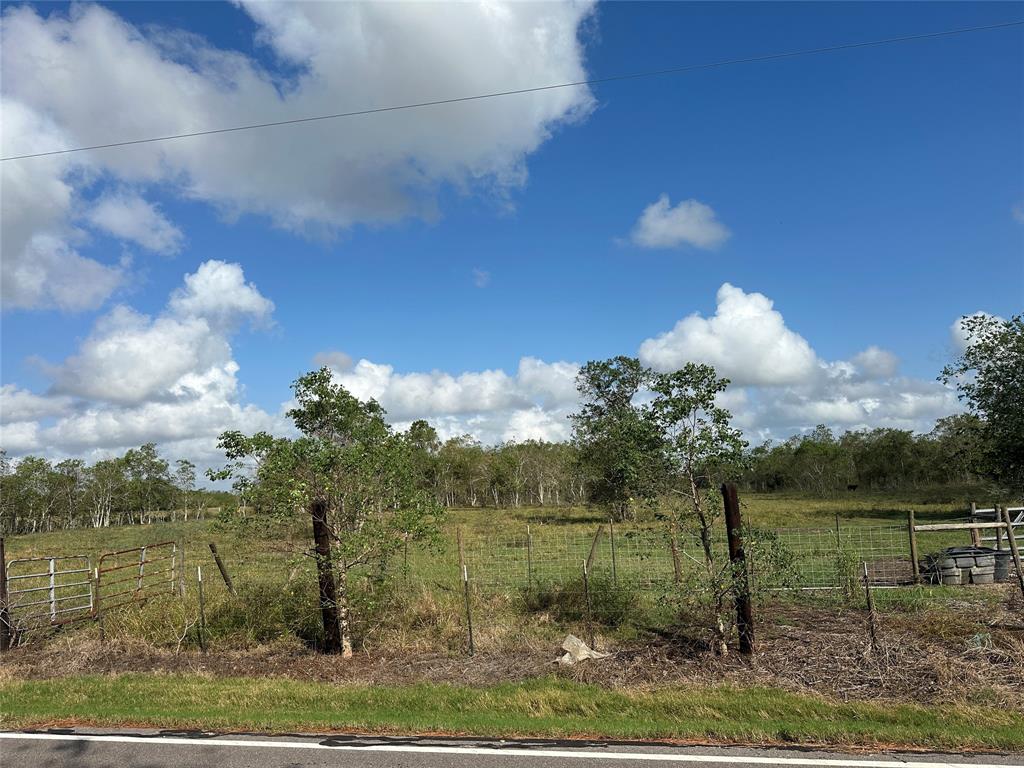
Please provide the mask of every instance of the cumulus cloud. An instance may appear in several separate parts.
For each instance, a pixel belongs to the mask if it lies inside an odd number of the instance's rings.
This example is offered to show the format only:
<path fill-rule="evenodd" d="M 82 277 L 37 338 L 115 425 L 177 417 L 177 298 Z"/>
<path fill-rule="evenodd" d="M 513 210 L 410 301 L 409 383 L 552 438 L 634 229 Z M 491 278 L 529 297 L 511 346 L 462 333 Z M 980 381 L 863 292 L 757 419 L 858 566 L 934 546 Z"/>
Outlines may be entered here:
<path fill-rule="evenodd" d="M 1 444 L 14 454 L 40 450 L 69 454 L 119 449 L 150 440 L 168 443 L 168 449 L 216 462 L 215 435 L 230 428 L 289 434 L 285 402 L 274 415 L 242 401 L 230 339 L 247 322 L 267 322 L 273 307 L 236 265 L 209 261 L 186 277 L 161 314 L 151 317 L 121 306 L 103 316 L 73 356 L 48 370 L 55 383 L 48 393 L 36 394 L 9 384 L 0 389 Z M 750 439 L 783 438 L 823 422 L 839 430 L 885 426 L 926 432 L 937 419 L 960 409 L 955 391 L 935 381 L 898 376 L 898 361 L 893 353 L 872 345 L 848 360 L 823 361 L 786 322 L 767 297 L 725 284 L 719 289 L 717 313 L 706 318 L 696 314 L 681 320 L 672 330 L 640 345 L 641 358 L 660 370 L 670 370 L 690 360 L 711 363 L 735 382 L 720 398 Z M 575 383 L 579 363 L 522 357 L 514 371 L 398 371 L 394 365 L 363 359 L 354 362 L 342 352 L 330 350 L 316 354 L 315 363 L 331 366 L 335 379 L 359 397 L 379 400 L 398 429 L 416 419 L 427 418 L 443 438 L 468 434 L 486 444 L 533 439 L 564 440 L 572 434 L 569 416 L 579 407 Z"/>
<path fill-rule="evenodd" d="M 956 319 L 950 326 L 950 338 L 953 348 L 956 353 L 963 353 L 970 345 L 970 333 L 963 323 L 967 317 L 987 317 L 1002 321 L 1002 317 L 979 310 L 966 316 L 962 316 Z"/>
<path fill-rule="evenodd" d="M 58 364 L 43 367 L 54 382 L 48 392 L 39 395 L 10 384 L 0 389 L 1 445 L 12 452 L 44 451 L 53 454 L 101 455 L 106 451 L 118 451 L 143 442 L 187 443 L 196 458 L 215 457 L 216 436 L 226 428 L 287 430 L 283 420 L 241 400 L 230 338 L 246 320 L 266 323 L 274 307 L 245 278 L 239 265 L 209 260 L 184 278 L 184 285 L 171 296 L 164 311 L 153 318 L 126 306 L 118 306 L 99 318 L 77 352 Z"/>
<path fill-rule="evenodd" d="M 105 264 L 82 256 L 75 247 L 84 236 L 70 222 L 75 204 L 74 183 L 88 177 L 86 170 L 59 156 L 7 162 L 0 165 L 0 219 L 2 223 L 0 230 L 0 300 L 4 310 L 56 307 L 66 311 L 81 311 L 98 307 L 124 280 L 123 270 L 116 264 Z M 20 101 L 3 96 L 0 129 L 0 148 L 5 156 L 12 153 L 15 145 L 26 151 L 40 151 L 65 144 L 66 135 L 54 122 Z"/>
<path fill-rule="evenodd" d="M 201 37 L 172 28 L 136 28 L 104 6 L 84 4 L 42 15 L 29 5 L 7 8 L 3 15 L 3 153 L 9 155 L 474 94 L 491 90 L 587 79 L 579 28 L 592 11 L 591 2 L 452 4 L 442 14 L 428 4 L 254 2 L 241 4 L 256 24 L 256 40 L 270 55 L 259 58 L 215 47 Z M 211 204 L 228 217 L 252 212 L 280 227 L 309 235 L 329 235 L 358 224 L 383 224 L 407 217 L 436 218 L 440 188 L 483 192 L 501 203 L 527 180 L 527 158 L 560 127 L 587 116 L 595 103 L 588 88 L 548 90 L 509 98 L 254 131 L 3 163 L 5 210 L 5 261 L 5 306 L 73 309 L 98 305 L 121 279 L 117 271 L 85 270 L 72 252 L 50 249 L 48 266 L 26 276 L 25 246 L 38 234 L 67 234 L 88 181 L 101 178 L 121 188 L 143 190 L 158 183 L 163 191 Z M 104 196 L 85 217 L 86 223 L 160 254 L 180 248 L 182 233 L 136 192 Z M 46 285 L 69 268 L 77 270 L 82 299 L 48 291 Z"/>
<path fill-rule="evenodd" d="M 819 372 L 820 363 L 809 343 L 801 336 L 787 327 L 781 314 L 773 308 L 773 302 L 761 293 L 748 293 L 726 282 L 718 289 L 716 314 L 707 318 L 695 313 L 679 321 L 672 330 L 646 340 L 640 345 L 639 356 L 644 364 L 660 371 L 676 370 L 688 361 L 710 363 L 723 375 L 739 385 L 778 385 L 803 381 Z"/>
<path fill-rule="evenodd" d="M 899 361 L 896 355 L 877 346 L 872 345 L 852 358 L 852 362 L 862 375 L 869 378 L 887 378 L 893 376 L 897 370 Z"/>
<path fill-rule="evenodd" d="M 634 244 L 645 248 L 658 249 L 676 248 L 685 245 L 706 249 L 717 248 L 731 236 L 729 230 L 719 222 L 713 209 L 709 206 L 694 199 L 684 200 L 673 207 L 667 194 L 662 194 L 659 199 L 644 209 L 631 234 L 631 239 Z"/>
<path fill-rule="evenodd" d="M 151 204 L 135 193 L 119 192 L 104 195 L 89 212 L 88 219 L 93 226 L 123 240 L 135 243 L 148 250 L 162 254 L 172 254 L 181 250 L 184 234 L 166 218 L 155 205 Z"/>

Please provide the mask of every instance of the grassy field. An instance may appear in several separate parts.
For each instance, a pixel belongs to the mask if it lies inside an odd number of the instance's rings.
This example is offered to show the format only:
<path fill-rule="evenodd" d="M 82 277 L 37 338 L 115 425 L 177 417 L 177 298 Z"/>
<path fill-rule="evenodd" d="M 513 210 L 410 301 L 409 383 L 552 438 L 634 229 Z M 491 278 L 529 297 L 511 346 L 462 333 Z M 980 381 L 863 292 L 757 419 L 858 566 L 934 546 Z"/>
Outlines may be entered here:
<path fill-rule="evenodd" d="M 868 649 L 862 591 L 766 593 L 756 604 L 761 650 L 754 668 L 739 658 L 717 659 L 680 623 L 667 540 L 648 523 L 616 525 L 619 587 L 612 586 L 607 519 L 595 508 L 452 510 L 446 521 L 446 547 L 408 550 L 385 582 L 360 591 L 355 607 L 359 665 L 313 653 L 321 631 L 307 520 L 274 530 L 225 528 L 213 513 L 208 520 L 57 532 L 7 538 L 8 559 L 46 554 L 87 554 L 96 562 L 100 553 L 168 540 L 185 549 L 186 599 L 166 595 L 106 615 L 104 643 L 95 622 L 87 622 L 14 652 L 0 673 L 0 716 L 8 727 L 60 722 L 252 729 L 352 729 L 396 732 L 437 731 L 486 735 L 583 736 L 1023 749 L 1021 693 L 1024 688 L 1024 642 L 1013 629 L 1020 596 L 1007 589 L 917 587 L 876 591 L 883 649 Z M 743 498 L 746 521 L 761 528 L 818 529 L 822 535 L 799 533 L 826 570 L 835 567 L 836 516 L 845 541 L 874 542 L 878 552 L 905 558 L 907 508 L 925 522 L 961 517 L 968 502 L 940 497 L 893 498 L 857 493 L 833 500 L 750 494 Z M 567 631 L 585 637 L 592 631 L 599 647 L 615 651 L 615 661 L 550 679 L 551 662 Z M 461 529 L 470 566 L 477 657 L 466 660 L 466 626 L 454 538 Z M 606 525 L 592 573 L 593 621 L 584 617 L 581 583 L 571 581 L 579 565 L 600 525 Z M 199 653 L 195 571 L 202 564 L 206 588 L 206 655 Z M 216 574 L 208 543 L 215 542 L 239 590 L 232 597 Z M 526 526 L 534 537 L 532 586 L 527 586 Z M 966 535 L 923 541 L 921 550 L 966 540 Z M 636 586 L 655 575 L 658 588 Z"/>
<path fill-rule="evenodd" d="M 596 737 L 626 739 L 661 739 L 747 743 L 790 743 L 876 746 L 907 745 L 945 749 L 1024 749 L 1024 725 L 1016 713 L 985 707 L 947 707 L 838 702 L 766 688 L 665 688 L 649 691 L 622 691 L 549 679 L 479 688 L 423 684 L 404 687 L 339 686 L 268 679 L 212 679 L 194 676 L 127 675 L 115 677 L 82 676 L 58 680 L 16 682 L 0 685 L 0 727 L 23 728 L 52 723 L 271 731 L 322 731 L 353 730 L 361 732 L 471 734 L 484 737 Z"/>

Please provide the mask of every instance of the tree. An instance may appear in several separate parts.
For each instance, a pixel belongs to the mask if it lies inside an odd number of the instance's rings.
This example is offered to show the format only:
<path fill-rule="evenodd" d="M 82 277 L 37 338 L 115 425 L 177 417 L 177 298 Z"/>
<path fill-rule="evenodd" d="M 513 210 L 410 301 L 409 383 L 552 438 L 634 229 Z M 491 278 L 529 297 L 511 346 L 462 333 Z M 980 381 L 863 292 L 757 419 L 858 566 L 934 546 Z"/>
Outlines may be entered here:
<path fill-rule="evenodd" d="M 222 434 L 220 444 L 233 464 L 212 478 L 233 476 L 245 460 L 255 460 L 257 473 L 252 479 L 254 496 L 260 500 L 261 513 L 278 517 L 308 513 L 312 519 L 320 584 L 320 598 L 328 652 L 340 651 L 345 658 L 352 655 L 351 613 L 354 575 L 360 567 L 367 578 L 375 578 L 385 571 L 387 562 L 409 542 L 430 538 L 437 533 L 441 514 L 440 506 L 417 483 L 412 440 L 406 435 L 396 434 L 384 420 L 385 412 L 375 400 L 361 401 L 333 380 L 330 370 L 325 367 L 302 376 L 292 384 L 297 406 L 287 412 L 302 436 L 296 439 L 274 438 L 263 432 L 248 438 L 235 431 Z M 333 638 L 338 637 L 340 647 L 334 647 Z"/>
<path fill-rule="evenodd" d="M 636 502 L 655 497 L 665 478 L 665 468 L 662 440 L 645 407 L 637 403 L 638 394 L 651 383 L 654 374 L 634 358 L 620 356 L 602 361 L 591 361 L 582 367 L 577 377 L 577 388 L 582 400 L 580 411 L 572 417 L 574 424 L 574 440 L 590 481 L 590 499 L 597 503 L 608 505 L 620 519 L 634 515 Z"/>
<path fill-rule="evenodd" d="M 731 413 L 716 404 L 716 398 L 729 384 L 728 379 L 718 377 L 713 367 L 703 364 L 687 363 L 681 370 L 656 376 L 651 384 L 655 397 L 651 405 L 652 420 L 658 429 L 676 480 L 671 497 L 682 501 L 669 505 L 674 524 L 682 531 L 695 531 L 700 540 L 704 557 L 706 582 L 703 586 L 711 601 L 717 650 L 724 655 L 726 651 L 724 600 L 732 584 L 728 561 L 719 564 L 713 545 L 713 527 L 721 513 L 721 507 L 713 493 L 718 480 L 737 469 L 741 463 L 745 446 L 741 433 L 730 425 Z"/>
<path fill-rule="evenodd" d="M 982 467 L 986 475 L 1009 488 L 1016 490 L 1024 489 L 1024 362 L 1024 316 L 1017 315 L 1007 319 L 978 314 L 962 318 L 961 325 L 967 340 L 966 348 L 954 362 L 944 367 L 940 379 L 946 383 L 955 383 L 959 398 L 966 403 L 970 412 L 982 420 Z"/>
<path fill-rule="evenodd" d="M 195 464 L 187 459 L 179 459 L 176 463 L 176 469 L 174 474 L 173 481 L 177 494 L 177 505 L 183 510 L 184 520 L 188 521 L 190 508 L 195 489 Z"/>

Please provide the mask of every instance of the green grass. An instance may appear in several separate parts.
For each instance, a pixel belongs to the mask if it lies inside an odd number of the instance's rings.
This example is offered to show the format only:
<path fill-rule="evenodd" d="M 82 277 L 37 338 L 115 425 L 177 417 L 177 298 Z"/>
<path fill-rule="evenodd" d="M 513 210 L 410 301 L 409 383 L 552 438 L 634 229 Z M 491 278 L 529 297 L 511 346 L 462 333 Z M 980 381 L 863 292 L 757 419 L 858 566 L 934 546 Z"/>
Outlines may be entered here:
<path fill-rule="evenodd" d="M 466 687 L 424 684 L 399 687 L 338 686 L 290 680 L 143 675 L 114 676 L 82 676 L 56 680 L 8 682 L 0 685 L 0 725 L 6 728 L 38 727 L 57 723 L 231 730 L 292 731 L 356 730 L 369 732 L 470 734 L 488 737 L 587 737 L 698 740 L 750 743 L 807 743 L 971 749 L 1024 749 L 1024 726 L 1017 713 L 967 705 L 930 707 L 898 704 L 844 703 L 767 688 L 679 687 L 627 692 L 549 678 L 490 687 Z"/>

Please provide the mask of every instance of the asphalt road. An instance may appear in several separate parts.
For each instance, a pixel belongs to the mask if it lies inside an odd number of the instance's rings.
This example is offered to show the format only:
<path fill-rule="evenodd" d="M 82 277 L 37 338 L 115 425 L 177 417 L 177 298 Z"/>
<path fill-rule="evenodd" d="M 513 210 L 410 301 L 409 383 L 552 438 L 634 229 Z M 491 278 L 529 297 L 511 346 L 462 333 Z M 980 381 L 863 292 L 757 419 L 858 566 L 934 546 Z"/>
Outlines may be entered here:
<path fill-rule="evenodd" d="M 693 766 L 723 766 L 727 768 L 847 768 L 932 768 L 958 766 L 978 768 L 1014 766 L 1024 768 L 1024 755 L 979 755 L 872 753 L 848 754 L 805 750 L 704 747 L 674 747 L 651 744 L 538 740 L 494 741 L 471 739 L 443 740 L 437 739 L 335 735 L 326 736 L 192 733 L 144 730 L 56 729 L 43 732 L 0 732 L 0 765 L 6 768 L 166 768 L 186 765 L 204 768 L 310 768 L 326 766 L 353 768 L 470 768 L 514 768 L 614 766 L 618 768 L 651 768 L 658 765 Z"/>

